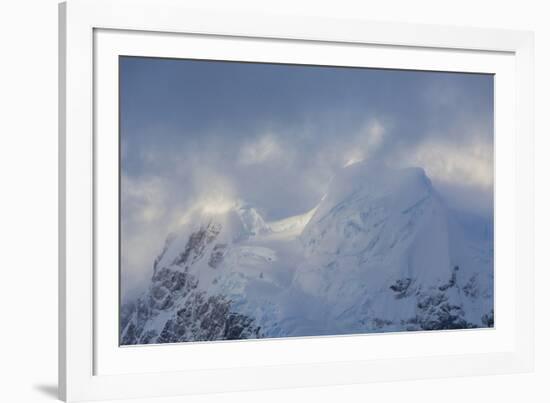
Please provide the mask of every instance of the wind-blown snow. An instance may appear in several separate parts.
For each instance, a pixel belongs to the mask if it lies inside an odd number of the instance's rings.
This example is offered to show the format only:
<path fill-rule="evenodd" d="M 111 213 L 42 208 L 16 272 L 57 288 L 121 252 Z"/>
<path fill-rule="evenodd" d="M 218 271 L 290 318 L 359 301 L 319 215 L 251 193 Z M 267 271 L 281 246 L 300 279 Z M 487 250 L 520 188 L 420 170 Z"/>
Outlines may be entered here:
<path fill-rule="evenodd" d="M 359 162 L 345 167 L 334 177 L 325 196 L 316 207 L 303 214 L 274 222 L 265 222 L 253 206 L 237 206 L 219 214 L 198 214 L 167 240 L 166 245 L 155 262 L 151 286 L 138 301 L 123 309 L 121 343 L 126 344 L 153 343 L 241 338 L 302 336 L 412 330 L 426 330 L 493 326 L 493 273 L 491 224 L 482 220 L 449 210 L 421 168 L 390 169 L 380 164 Z"/>

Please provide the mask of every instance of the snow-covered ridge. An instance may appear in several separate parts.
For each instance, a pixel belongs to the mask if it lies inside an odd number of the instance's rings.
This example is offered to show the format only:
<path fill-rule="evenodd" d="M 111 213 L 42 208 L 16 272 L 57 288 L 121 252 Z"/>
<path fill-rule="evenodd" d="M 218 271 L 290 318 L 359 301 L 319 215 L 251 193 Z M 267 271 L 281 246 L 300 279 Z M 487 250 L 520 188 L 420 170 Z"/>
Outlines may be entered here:
<path fill-rule="evenodd" d="M 254 207 L 242 204 L 211 214 L 198 214 L 169 239 L 154 263 L 151 285 L 139 300 L 125 307 L 121 319 L 123 344 L 153 343 L 238 338 L 276 337 L 492 326 L 493 314 L 492 238 L 478 233 L 491 225 L 475 219 L 469 221 L 449 210 L 421 168 L 391 169 L 377 163 L 356 163 L 343 168 L 333 179 L 325 196 L 314 208 L 303 214 L 268 223 Z"/>
<path fill-rule="evenodd" d="M 317 210 L 318 206 L 316 206 L 303 214 L 293 216 L 283 219 L 275 221 L 269 222 L 267 224 L 272 233 L 279 234 L 289 237 L 296 237 L 300 235 Z"/>

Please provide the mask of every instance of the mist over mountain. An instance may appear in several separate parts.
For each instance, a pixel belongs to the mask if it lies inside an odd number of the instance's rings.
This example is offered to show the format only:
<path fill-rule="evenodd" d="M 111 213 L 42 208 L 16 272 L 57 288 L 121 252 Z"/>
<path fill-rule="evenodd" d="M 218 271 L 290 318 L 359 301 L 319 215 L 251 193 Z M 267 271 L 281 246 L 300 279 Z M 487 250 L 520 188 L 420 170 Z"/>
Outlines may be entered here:
<path fill-rule="evenodd" d="M 262 207 L 239 203 L 228 204 L 219 209 L 190 211 L 184 224 L 167 237 L 164 245 L 151 265 L 151 280 L 139 298 L 127 300 L 121 308 L 121 345 L 138 344 L 346 334 L 399 331 L 457 329 L 493 326 L 493 243 L 492 220 L 450 208 L 421 168 L 390 168 L 378 162 L 357 162 L 340 169 L 330 182 L 326 193 L 314 208 L 301 214 L 275 221 L 265 221 L 260 212 Z"/>
<path fill-rule="evenodd" d="M 416 166 L 423 168 L 449 209 L 478 214 L 491 220 L 493 212 L 494 76 L 490 74 L 303 65 L 296 64 L 231 62 L 212 60 L 172 59 L 120 56 L 120 192 L 121 294 L 124 301 L 138 297 L 151 280 L 151 263 L 162 249 L 167 233 L 178 233 L 200 211 L 213 215 L 234 205 L 253 207 L 264 221 L 273 222 L 304 213 L 316 206 L 327 192 L 330 181 L 342 167 L 361 161 L 383 161 L 395 169 Z"/>

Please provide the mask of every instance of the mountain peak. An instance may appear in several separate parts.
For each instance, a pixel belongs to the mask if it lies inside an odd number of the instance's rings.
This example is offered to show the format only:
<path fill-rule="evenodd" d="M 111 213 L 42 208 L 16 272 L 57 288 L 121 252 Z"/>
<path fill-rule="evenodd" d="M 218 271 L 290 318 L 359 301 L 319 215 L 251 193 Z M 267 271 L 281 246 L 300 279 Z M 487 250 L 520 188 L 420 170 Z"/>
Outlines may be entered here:
<path fill-rule="evenodd" d="M 280 337 L 430 329 L 443 329 L 492 326 L 492 254 L 477 241 L 475 251 L 469 242 L 479 239 L 467 234 L 434 190 L 429 179 L 422 168 L 390 168 L 379 162 L 358 162 L 339 170 L 318 206 L 303 214 L 268 223 L 255 208 L 247 203 L 213 204 L 207 209 L 194 211 L 176 236 L 172 237 L 155 261 L 151 286 L 142 298 L 122 316 L 123 344 L 154 343 L 241 338 Z"/>
<path fill-rule="evenodd" d="M 361 188 L 370 188 L 370 190 L 379 192 L 383 190 L 394 191 L 398 188 L 415 186 L 416 187 L 431 191 L 432 185 L 423 168 L 418 167 L 396 168 L 390 168 L 384 162 L 376 161 L 363 161 L 352 164 L 342 168 L 335 175 L 329 187 L 329 193 L 344 193 Z"/>
<path fill-rule="evenodd" d="M 430 180 L 423 169 L 418 167 L 404 168 L 390 168 L 382 162 L 372 161 L 352 164 L 341 169 L 333 178 L 326 193 L 310 223 L 321 221 L 326 215 L 331 215 L 337 210 L 341 210 L 354 204 L 356 211 L 367 210 L 378 204 L 385 209 L 402 211 L 431 196 L 435 193 Z"/>

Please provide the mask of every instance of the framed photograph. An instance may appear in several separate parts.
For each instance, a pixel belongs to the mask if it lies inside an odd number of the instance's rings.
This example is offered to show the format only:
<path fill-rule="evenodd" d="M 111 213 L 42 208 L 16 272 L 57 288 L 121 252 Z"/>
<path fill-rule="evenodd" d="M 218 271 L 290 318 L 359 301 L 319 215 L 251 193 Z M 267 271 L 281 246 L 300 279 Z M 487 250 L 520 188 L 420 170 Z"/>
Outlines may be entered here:
<path fill-rule="evenodd" d="M 73 0 L 60 5 L 60 394 L 66 401 L 159 396 L 530 371 L 533 365 L 533 119 L 532 34 L 528 32 L 262 15 L 200 12 L 173 1 Z"/>

